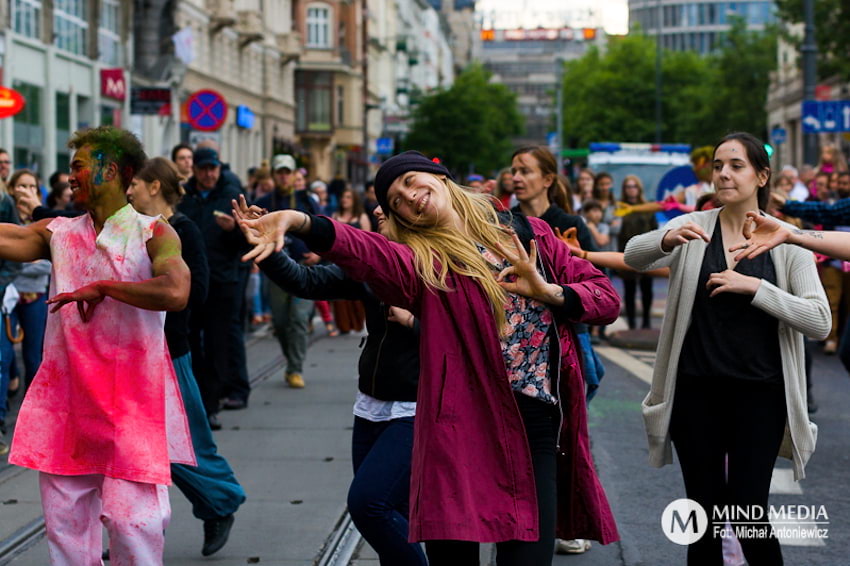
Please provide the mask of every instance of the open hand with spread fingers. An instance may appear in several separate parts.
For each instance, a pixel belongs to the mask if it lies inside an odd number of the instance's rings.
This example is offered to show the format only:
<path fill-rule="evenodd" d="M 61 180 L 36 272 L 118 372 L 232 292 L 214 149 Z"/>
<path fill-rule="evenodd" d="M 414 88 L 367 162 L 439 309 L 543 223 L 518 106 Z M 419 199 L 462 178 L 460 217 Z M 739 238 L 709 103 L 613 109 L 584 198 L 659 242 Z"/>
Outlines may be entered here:
<path fill-rule="evenodd" d="M 751 259 L 783 243 L 788 242 L 791 232 L 772 217 L 762 215 L 756 212 L 746 212 L 748 219 L 744 224 L 743 233 L 746 240 L 729 248 L 729 252 L 741 251 L 734 259 L 737 263 L 743 259 Z"/>
<path fill-rule="evenodd" d="M 254 248 L 242 257 L 242 261 L 254 260 L 259 263 L 273 253 L 281 250 L 284 245 L 286 232 L 290 227 L 294 216 L 307 216 L 303 213 L 291 210 L 279 211 L 260 215 L 261 208 L 247 206 L 244 196 L 240 195 L 239 201 L 233 201 L 233 216 L 248 241 Z"/>
<path fill-rule="evenodd" d="M 55 305 L 50 312 L 54 313 L 67 304 L 73 302 L 77 302 L 78 311 L 83 322 L 87 322 L 91 320 L 96 306 L 103 301 L 106 295 L 102 291 L 99 282 L 95 282 L 71 292 L 63 293 L 56 295 L 45 302 L 49 305 Z"/>
<path fill-rule="evenodd" d="M 509 247 L 501 243 L 496 245 L 496 249 L 511 265 L 500 272 L 496 279 L 506 291 L 535 299 L 548 304 L 561 304 L 563 300 L 563 290 L 560 286 L 547 283 L 537 269 L 537 246 L 536 241 L 532 239 L 530 243 L 530 253 L 525 250 L 517 235 L 513 232 L 512 237 L 513 246 Z M 510 275 L 515 275 L 516 279 L 512 281 L 505 280 Z"/>

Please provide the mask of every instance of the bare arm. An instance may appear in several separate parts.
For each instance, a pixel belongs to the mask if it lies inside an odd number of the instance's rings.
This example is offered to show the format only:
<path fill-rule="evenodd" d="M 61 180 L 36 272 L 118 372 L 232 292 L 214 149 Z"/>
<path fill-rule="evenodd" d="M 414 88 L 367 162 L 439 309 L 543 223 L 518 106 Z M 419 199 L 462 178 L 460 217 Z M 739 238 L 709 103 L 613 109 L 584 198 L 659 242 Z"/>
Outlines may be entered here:
<path fill-rule="evenodd" d="M 50 259 L 50 252 L 49 245 L 51 234 L 46 225 L 53 219 L 44 219 L 44 220 L 24 226 L 8 223 L 0 223 L 0 258 L 20 262 L 27 262 L 39 259 Z"/>
<path fill-rule="evenodd" d="M 155 225 L 153 237 L 147 242 L 147 249 L 152 262 L 153 278 L 138 282 L 127 282 L 107 280 L 97 281 L 72 292 L 59 294 L 48 300 L 48 304 L 55 304 L 50 312 L 55 312 L 67 303 L 76 302 L 83 322 L 90 320 L 96 305 L 108 297 L 142 309 L 158 311 L 179 311 L 184 309 L 188 302 L 190 286 L 190 271 L 181 256 L 181 247 L 179 238 L 174 230 L 163 220 Z"/>
<path fill-rule="evenodd" d="M 730 251 L 742 250 L 735 258 L 736 262 L 746 258 L 753 258 L 783 243 L 794 244 L 812 251 L 838 259 L 850 262 L 850 232 L 826 231 L 817 231 L 790 229 L 772 218 L 754 213 L 746 213 L 751 221 L 745 225 L 744 235 L 748 240 L 730 248 Z"/>

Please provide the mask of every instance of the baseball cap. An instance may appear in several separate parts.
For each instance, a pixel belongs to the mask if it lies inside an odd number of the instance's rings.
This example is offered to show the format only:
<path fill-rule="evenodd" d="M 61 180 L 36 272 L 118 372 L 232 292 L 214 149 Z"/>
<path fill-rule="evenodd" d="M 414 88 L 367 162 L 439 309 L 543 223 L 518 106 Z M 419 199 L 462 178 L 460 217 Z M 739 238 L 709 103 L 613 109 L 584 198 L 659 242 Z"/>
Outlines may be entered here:
<path fill-rule="evenodd" d="M 273 172 L 283 168 L 289 169 L 291 171 L 296 171 L 296 164 L 295 160 L 291 155 L 287 154 L 278 154 L 273 157 Z"/>
<path fill-rule="evenodd" d="M 220 166 L 221 162 L 217 151 L 211 148 L 203 147 L 195 150 L 193 154 L 193 165 L 198 167 L 209 166 Z"/>

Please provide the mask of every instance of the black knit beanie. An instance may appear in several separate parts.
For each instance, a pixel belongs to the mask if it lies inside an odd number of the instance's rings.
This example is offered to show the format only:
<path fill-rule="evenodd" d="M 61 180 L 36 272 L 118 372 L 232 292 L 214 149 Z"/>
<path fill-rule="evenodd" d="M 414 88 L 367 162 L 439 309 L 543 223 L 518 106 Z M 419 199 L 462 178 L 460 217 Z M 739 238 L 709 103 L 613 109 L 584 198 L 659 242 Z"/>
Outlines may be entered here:
<path fill-rule="evenodd" d="M 387 199 L 388 191 L 393 182 L 401 175 L 411 171 L 432 173 L 453 178 L 448 170 L 442 165 L 431 160 L 419 152 L 410 150 L 394 156 L 383 163 L 376 174 L 374 185 L 376 199 L 381 206 L 385 215 L 392 214 Z"/>

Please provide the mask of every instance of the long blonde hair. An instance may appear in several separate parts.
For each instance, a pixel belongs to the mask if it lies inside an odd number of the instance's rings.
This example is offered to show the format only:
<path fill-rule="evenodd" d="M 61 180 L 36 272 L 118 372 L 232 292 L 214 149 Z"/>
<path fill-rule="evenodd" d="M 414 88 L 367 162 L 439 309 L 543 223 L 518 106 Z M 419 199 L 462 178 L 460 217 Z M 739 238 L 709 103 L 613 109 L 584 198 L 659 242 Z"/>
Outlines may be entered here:
<path fill-rule="evenodd" d="M 447 187 L 452 208 L 456 211 L 467 230 L 466 235 L 445 226 L 421 226 L 407 221 L 395 214 L 387 215 L 387 224 L 390 239 L 407 245 L 413 252 L 417 273 L 429 288 L 444 291 L 451 291 L 446 282 L 449 271 L 459 275 L 470 277 L 478 282 L 490 301 L 499 334 L 503 334 L 506 319 L 505 312 L 506 291 L 497 283 L 490 267 L 476 246 L 476 242 L 495 252 L 495 243 L 502 243 L 511 246 L 509 232 L 499 221 L 491 196 L 465 190 L 447 177 L 443 181 Z"/>

